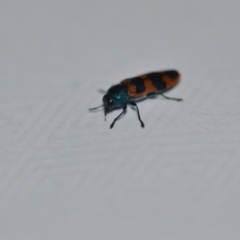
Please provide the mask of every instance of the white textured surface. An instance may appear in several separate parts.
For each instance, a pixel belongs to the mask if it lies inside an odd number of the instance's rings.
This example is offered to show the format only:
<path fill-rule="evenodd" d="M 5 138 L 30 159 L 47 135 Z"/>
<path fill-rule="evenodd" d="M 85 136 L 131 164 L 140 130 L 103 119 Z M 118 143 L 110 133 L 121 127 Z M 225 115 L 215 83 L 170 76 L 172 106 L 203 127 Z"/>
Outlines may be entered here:
<path fill-rule="evenodd" d="M 106 1 L 13 1 L 0 2 L 0 61 L 1 65 L 0 80 L 0 239 L 240 239 L 240 193 L 239 189 L 240 181 L 240 43 L 240 1 L 167 1 L 140 0 Z M 182 81 L 168 96 L 182 97 L 185 102 L 179 103 L 160 99 L 148 100 L 138 104 L 146 129 L 141 129 L 135 112 L 129 108 L 127 114 L 109 131 L 109 126 L 118 111 L 109 114 L 105 123 L 102 110 L 90 114 L 87 109 L 101 104 L 101 96 L 97 89 L 107 89 L 122 79 L 150 71 L 176 67 L 182 74 Z"/>

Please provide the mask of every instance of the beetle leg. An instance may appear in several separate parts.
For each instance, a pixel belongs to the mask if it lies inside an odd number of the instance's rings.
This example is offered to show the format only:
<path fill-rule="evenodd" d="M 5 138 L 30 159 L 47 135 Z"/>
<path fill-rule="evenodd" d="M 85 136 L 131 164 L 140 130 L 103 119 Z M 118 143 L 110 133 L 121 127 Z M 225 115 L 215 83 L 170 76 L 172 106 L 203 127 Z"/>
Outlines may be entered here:
<path fill-rule="evenodd" d="M 144 124 L 142 120 L 141 119 L 139 111 L 136 103 L 134 102 L 129 102 L 129 104 L 130 104 L 136 108 L 137 112 L 138 118 L 141 124 L 141 127 L 144 128 Z"/>
<path fill-rule="evenodd" d="M 115 123 L 122 115 L 126 113 L 127 106 L 126 103 L 123 107 L 123 111 L 120 113 L 121 114 L 117 116 L 114 120 L 110 126 L 110 128 L 114 128 L 113 127 Z"/>
<path fill-rule="evenodd" d="M 161 93 L 159 94 L 161 95 L 165 98 L 169 100 L 182 101 L 184 100 L 179 98 L 174 98 L 168 97 Z"/>

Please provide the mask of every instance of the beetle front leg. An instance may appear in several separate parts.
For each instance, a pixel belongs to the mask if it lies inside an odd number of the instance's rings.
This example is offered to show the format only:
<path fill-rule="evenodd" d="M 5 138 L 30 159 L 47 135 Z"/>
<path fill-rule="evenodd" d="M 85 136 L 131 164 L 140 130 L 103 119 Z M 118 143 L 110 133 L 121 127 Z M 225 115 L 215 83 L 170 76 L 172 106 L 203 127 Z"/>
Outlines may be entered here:
<path fill-rule="evenodd" d="M 113 128 L 113 127 L 115 123 L 122 115 L 126 113 L 127 106 L 126 103 L 123 107 L 123 111 L 121 112 L 119 116 L 116 117 L 110 126 L 110 129 Z"/>

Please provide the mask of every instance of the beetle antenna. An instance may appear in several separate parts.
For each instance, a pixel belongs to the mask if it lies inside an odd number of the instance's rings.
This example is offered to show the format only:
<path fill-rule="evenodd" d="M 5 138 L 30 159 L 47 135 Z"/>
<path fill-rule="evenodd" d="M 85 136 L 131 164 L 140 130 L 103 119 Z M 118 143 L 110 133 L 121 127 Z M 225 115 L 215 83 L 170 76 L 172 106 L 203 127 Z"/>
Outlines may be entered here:
<path fill-rule="evenodd" d="M 88 109 L 91 111 L 91 110 L 95 110 L 101 107 L 103 107 L 103 105 L 100 106 Z"/>

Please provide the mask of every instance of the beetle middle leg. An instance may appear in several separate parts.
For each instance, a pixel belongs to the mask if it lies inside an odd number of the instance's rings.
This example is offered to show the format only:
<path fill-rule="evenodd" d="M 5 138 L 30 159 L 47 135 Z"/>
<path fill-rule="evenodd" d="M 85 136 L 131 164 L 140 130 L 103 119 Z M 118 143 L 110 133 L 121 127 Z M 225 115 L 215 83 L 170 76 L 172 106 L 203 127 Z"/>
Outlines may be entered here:
<path fill-rule="evenodd" d="M 136 103 L 134 102 L 129 102 L 129 104 L 135 107 L 137 111 L 138 118 L 141 124 L 141 127 L 144 128 L 144 124 L 142 120 L 141 119 L 139 111 Z"/>

